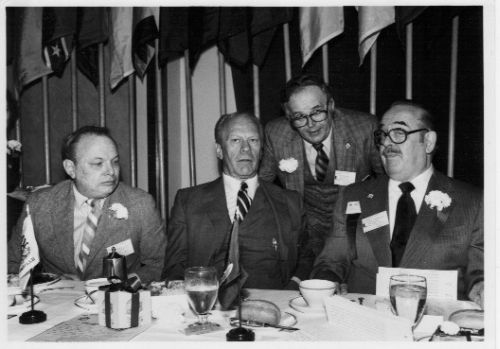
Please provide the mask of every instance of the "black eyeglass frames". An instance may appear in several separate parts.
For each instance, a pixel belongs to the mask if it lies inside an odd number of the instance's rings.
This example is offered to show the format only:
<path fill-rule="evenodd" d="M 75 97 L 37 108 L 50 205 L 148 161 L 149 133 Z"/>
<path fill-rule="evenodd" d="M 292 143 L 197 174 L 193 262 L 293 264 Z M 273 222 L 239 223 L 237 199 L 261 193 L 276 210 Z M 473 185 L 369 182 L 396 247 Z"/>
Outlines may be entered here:
<path fill-rule="evenodd" d="M 405 142 L 410 134 L 411 134 L 423 131 L 427 132 L 430 131 L 426 128 L 422 128 L 414 130 L 408 131 L 401 128 L 395 128 L 386 132 L 381 129 L 374 131 L 374 138 L 376 145 L 380 146 L 384 143 L 386 138 L 389 137 L 391 141 L 395 144 L 401 144 Z"/>
<path fill-rule="evenodd" d="M 296 127 L 299 128 L 306 126 L 308 123 L 308 119 L 310 119 L 315 122 L 320 122 L 324 121 L 327 117 L 328 113 L 327 109 L 317 109 L 306 115 L 303 114 L 295 117 L 290 118 L 291 123 Z"/>

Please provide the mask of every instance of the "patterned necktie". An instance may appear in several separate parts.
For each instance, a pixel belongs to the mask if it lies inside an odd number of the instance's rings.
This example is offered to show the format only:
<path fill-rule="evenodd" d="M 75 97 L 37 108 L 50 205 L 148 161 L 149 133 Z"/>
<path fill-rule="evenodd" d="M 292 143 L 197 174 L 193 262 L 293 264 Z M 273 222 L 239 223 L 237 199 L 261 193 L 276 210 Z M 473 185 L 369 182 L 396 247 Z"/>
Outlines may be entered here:
<path fill-rule="evenodd" d="M 317 143 L 312 145 L 317 152 L 316 162 L 315 165 L 316 177 L 317 181 L 322 182 L 325 178 L 328 166 L 329 161 L 328 157 L 323 149 L 323 144 L 321 143 Z"/>
<path fill-rule="evenodd" d="M 391 246 L 393 267 L 398 267 L 404 252 L 411 231 L 415 222 L 417 214 L 416 213 L 415 203 L 410 194 L 415 188 L 410 182 L 404 182 L 399 185 L 402 192 L 402 194 L 398 201 L 395 222 L 392 239 L 390 246 Z"/>
<path fill-rule="evenodd" d="M 83 274 L 86 268 L 87 264 L 87 259 L 90 253 L 90 247 L 95 235 L 97 228 L 97 226 L 101 211 L 98 205 L 96 199 L 90 199 L 85 202 L 92 208 L 88 215 L 86 221 L 83 234 L 81 247 L 78 258 L 78 263 L 77 268 L 80 273 Z"/>
<path fill-rule="evenodd" d="M 252 201 L 250 197 L 247 192 L 248 184 L 247 186 L 246 182 L 242 182 L 241 185 L 239 192 L 238 190 L 237 203 L 237 209 L 238 219 L 240 223 L 242 222 L 249 210 Z"/>

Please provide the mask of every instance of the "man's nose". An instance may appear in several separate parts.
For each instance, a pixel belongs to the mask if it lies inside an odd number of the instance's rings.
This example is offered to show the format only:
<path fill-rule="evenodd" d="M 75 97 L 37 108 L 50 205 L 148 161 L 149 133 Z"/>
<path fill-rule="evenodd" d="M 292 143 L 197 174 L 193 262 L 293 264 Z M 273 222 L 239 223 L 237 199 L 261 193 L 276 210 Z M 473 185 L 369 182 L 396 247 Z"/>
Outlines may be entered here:
<path fill-rule="evenodd" d="M 312 127 L 313 126 L 315 122 L 313 121 L 311 116 L 306 116 L 307 124 L 308 127 Z"/>
<path fill-rule="evenodd" d="M 390 137 L 388 136 L 390 135 L 385 135 L 384 140 L 383 138 L 382 145 L 385 147 L 389 146 L 387 145 L 392 145 L 394 144 Z"/>
<path fill-rule="evenodd" d="M 248 141 L 242 141 L 242 142 L 241 146 L 240 151 L 245 152 L 249 151 L 250 149 L 250 145 Z"/>
<path fill-rule="evenodd" d="M 114 175 L 116 171 L 115 166 L 113 164 L 109 163 L 107 163 L 105 167 L 105 173 L 110 175 Z"/>

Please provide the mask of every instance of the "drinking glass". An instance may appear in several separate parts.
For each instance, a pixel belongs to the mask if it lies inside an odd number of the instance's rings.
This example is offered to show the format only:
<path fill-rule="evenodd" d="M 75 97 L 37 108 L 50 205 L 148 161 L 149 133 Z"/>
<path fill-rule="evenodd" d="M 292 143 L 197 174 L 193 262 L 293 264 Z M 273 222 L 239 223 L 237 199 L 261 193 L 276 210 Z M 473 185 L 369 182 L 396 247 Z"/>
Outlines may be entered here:
<path fill-rule="evenodd" d="M 390 276 L 390 299 L 393 313 L 399 316 L 409 319 L 412 323 L 414 328 L 418 324 L 423 314 L 426 302 L 427 294 L 427 289 L 426 278 L 422 276 L 403 274 Z"/>
<path fill-rule="evenodd" d="M 213 267 L 207 267 L 199 266 L 187 268 L 184 275 L 184 286 L 188 297 L 188 301 L 192 310 L 196 313 L 198 320 L 194 325 L 203 328 L 213 326 L 218 324 L 214 324 L 207 321 L 208 315 L 216 302 L 219 284 L 217 276 L 217 270 Z"/>

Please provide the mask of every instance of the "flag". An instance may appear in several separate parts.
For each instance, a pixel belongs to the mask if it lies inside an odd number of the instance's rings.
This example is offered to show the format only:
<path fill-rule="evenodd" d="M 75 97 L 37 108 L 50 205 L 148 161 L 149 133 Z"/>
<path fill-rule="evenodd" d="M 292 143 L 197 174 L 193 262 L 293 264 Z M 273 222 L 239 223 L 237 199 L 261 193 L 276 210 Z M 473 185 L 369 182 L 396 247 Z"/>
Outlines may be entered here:
<path fill-rule="evenodd" d="M 103 7 L 86 7 L 78 9 L 77 51 L 77 67 L 96 87 L 99 82 L 98 55 L 98 44 L 106 42 L 108 39 L 108 33 L 107 10 Z"/>
<path fill-rule="evenodd" d="M 251 8 L 234 8 L 230 13 L 227 9 L 223 8 L 221 14 L 221 28 L 218 38 L 218 46 L 221 51 L 229 62 L 239 66 L 243 66 L 250 62 L 259 66 L 263 64 L 267 56 L 268 51 L 277 29 L 278 25 L 288 22 L 292 20 L 293 12 L 291 8 L 277 7 L 253 7 Z M 229 29 L 227 22 L 232 23 Z"/>
<path fill-rule="evenodd" d="M 169 61 L 184 55 L 184 51 L 188 48 L 189 12 L 188 8 L 184 7 L 160 7 L 160 23 L 159 58 L 159 65 L 162 67 Z"/>
<path fill-rule="evenodd" d="M 73 46 L 73 39 L 76 31 L 77 19 L 77 9 L 69 7 L 43 7 L 43 21 L 42 40 L 45 64 L 53 71 L 56 76 L 61 77 Z"/>
<path fill-rule="evenodd" d="M 152 58 L 154 57 L 155 49 L 155 40 L 158 36 L 159 11 L 159 7 L 136 7 L 134 10 L 134 21 L 133 25 L 134 29 L 132 38 L 132 42 L 134 65 L 136 71 L 142 79 Z"/>
<path fill-rule="evenodd" d="M 394 6 L 362 6 L 358 7 L 359 43 L 360 66 L 363 62 L 364 58 L 375 42 L 381 30 L 395 22 L 395 11 Z"/>
<path fill-rule="evenodd" d="M 238 220 L 235 216 L 230 235 L 229 248 L 225 271 L 222 277 L 219 289 L 219 301 L 223 309 L 228 309 L 239 297 L 240 291 L 248 276 L 248 275 L 239 262 L 239 248 L 238 235 L 239 225 Z"/>
<path fill-rule="evenodd" d="M 395 20 L 397 32 L 400 39 L 404 38 L 406 30 L 406 25 L 412 22 L 427 9 L 427 6 L 395 6 Z"/>
<path fill-rule="evenodd" d="M 299 17 L 302 57 L 303 67 L 318 48 L 340 34 L 344 32 L 344 16 L 343 7 L 301 7 L 299 10 Z"/>
<path fill-rule="evenodd" d="M 14 57 L 18 94 L 24 86 L 42 77 L 51 73 L 51 69 L 46 66 L 42 58 L 42 24 L 43 8 L 39 7 L 26 7 L 21 10 L 19 18 L 20 25 L 19 29 L 19 41 L 16 45 L 16 50 L 17 54 Z"/>
<path fill-rule="evenodd" d="M 35 236 L 33 224 L 29 210 L 29 206 L 26 206 L 26 216 L 23 222 L 22 235 L 22 241 L 21 243 L 22 253 L 19 274 L 19 286 L 23 291 L 26 287 L 30 278 L 30 272 L 40 261 L 38 248 Z"/>
<path fill-rule="evenodd" d="M 110 7 L 110 30 L 111 32 L 109 45 L 111 62 L 110 83 L 111 89 L 113 89 L 125 78 L 134 73 L 134 67 L 132 57 L 133 7 Z"/>

